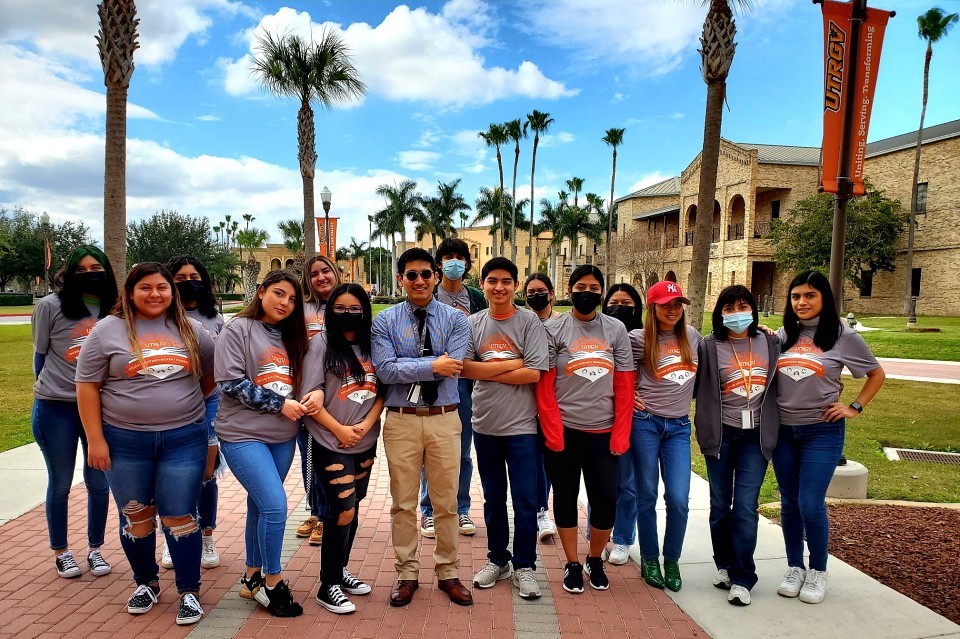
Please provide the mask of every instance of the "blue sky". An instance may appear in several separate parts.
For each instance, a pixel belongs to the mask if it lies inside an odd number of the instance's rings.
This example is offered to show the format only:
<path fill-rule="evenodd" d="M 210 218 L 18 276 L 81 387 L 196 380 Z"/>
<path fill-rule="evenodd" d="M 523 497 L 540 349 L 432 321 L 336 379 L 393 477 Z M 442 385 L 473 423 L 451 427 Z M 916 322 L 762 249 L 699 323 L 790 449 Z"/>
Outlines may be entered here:
<path fill-rule="evenodd" d="M 164 208 L 221 221 L 225 214 L 249 213 L 278 242 L 277 221 L 302 217 L 301 185 L 296 154 L 296 101 L 265 95 L 249 74 L 249 58 L 260 30 L 318 33 L 325 27 L 341 31 L 370 90 L 363 101 L 317 113 L 317 187 L 333 190 L 333 214 L 344 218 L 340 239 L 367 238 L 367 216 L 383 204 L 373 191 L 378 184 L 414 178 L 424 194 L 434 193 L 438 182 L 462 178 L 461 191 L 472 204 L 480 188 L 498 183 L 495 155 L 475 134 L 492 123 L 525 116 L 534 109 L 549 112 L 555 120 L 538 151 L 535 199 L 555 196 L 570 176 L 585 178 L 585 189 L 609 199 L 611 153 L 600 140 L 610 126 L 627 129 L 618 159 L 616 197 L 682 171 L 700 150 L 705 93 L 696 48 L 705 10 L 698 3 L 667 0 L 561 0 L 417 2 L 405 5 L 379 0 L 245 2 L 230 0 L 139 0 L 140 43 L 128 102 L 128 220 L 140 219 Z M 97 29 L 96 0 L 3 0 L 0 19 L 0 206 L 20 205 L 59 220 L 82 219 L 102 238 L 104 90 L 94 37 Z M 805 0 L 754 0 L 752 11 L 737 16 L 739 43 L 728 85 L 722 135 L 733 141 L 818 146 L 821 137 L 822 29 L 819 8 Z M 888 0 L 881 8 L 897 10 L 884 42 L 870 140 L 915 130 L 919 117 L 924 43 L 916 35 L 916 19 L 934 0 Z M 960 56 L 959 30 L 935 46 L 926 123 L 931 125 L 960 118 L 960 86 L 954 79 Z M 531 139 L 521 143 L 517 197 L 529 197 Z M 514 149 L 503 150 L 508 189 Z M 960 11 L 958 0 L 941 0 L 946 11 Z"/>

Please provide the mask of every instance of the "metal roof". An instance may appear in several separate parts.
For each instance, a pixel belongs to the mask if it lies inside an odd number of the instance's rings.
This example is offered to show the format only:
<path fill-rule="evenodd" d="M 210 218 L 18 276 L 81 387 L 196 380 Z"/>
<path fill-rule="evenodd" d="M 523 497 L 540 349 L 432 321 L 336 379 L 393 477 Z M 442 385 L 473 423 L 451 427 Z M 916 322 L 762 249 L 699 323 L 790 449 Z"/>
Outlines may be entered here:
<path fill-rule="evenodd" d="M 670 205 L 668 206 L 649 211 L 645 211 L 637 214 L 632 217 L 634 221 L 676 213 L 679 214 L 680 210 L 679 205 Z"/>
<path fill-rule="evenodd" d="M 765 164 L 781 164 L 818 166 L 820 162 L 820 147 L 812 147 L 777 145 L 746 143 L 734 142 L 734 144 L 745 149 L 758 151 L 758 163 Z"/>
<path fill-rule="evenodd" d="M 619 202 L 625 200 L 638 197 L 651 197 L 679 195 L 680 191 L 680 176 L 675 176 L 655 184 L 651 185 L 627 195 L 616 199 L 615 202 Z"/>
<path fill-rule="evenodd" d="M 867 144 L 866 158 L 910 148 L 915 148 L 917 139 L 917 130 Z M 924 128 L 923 133 L 923 143 L 928 143 L 960 136 L 960 119 Z"/>

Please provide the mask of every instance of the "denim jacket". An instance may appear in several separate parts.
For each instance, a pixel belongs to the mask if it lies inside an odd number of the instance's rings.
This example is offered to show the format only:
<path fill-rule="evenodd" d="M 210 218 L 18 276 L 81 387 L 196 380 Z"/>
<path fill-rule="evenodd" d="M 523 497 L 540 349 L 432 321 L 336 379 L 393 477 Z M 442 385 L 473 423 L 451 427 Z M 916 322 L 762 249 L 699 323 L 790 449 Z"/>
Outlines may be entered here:
<path fill-rule="evenodd" d="M 719 372 L 716 337 L 712 333 L 703 339 L 698 348 L 699 364 L 696 377 L 694 395 L 696 402 L 696 410 L 694 420 L 697 441 L 704 456 L 719 457 L 722 437 L 721 398 L 721 380 Z M 761 331 L 760 335 L 766 338 L 770 355 L 767 373 L 767 385 L 760 408 L 760 442 L 762 453 L 766 459 L 770 460 L 777 443 L 779 427 L 779 412 L 777 404 L 777 363 L 780 350 L 780 342 L 777 337 L 768 335 Z"/>

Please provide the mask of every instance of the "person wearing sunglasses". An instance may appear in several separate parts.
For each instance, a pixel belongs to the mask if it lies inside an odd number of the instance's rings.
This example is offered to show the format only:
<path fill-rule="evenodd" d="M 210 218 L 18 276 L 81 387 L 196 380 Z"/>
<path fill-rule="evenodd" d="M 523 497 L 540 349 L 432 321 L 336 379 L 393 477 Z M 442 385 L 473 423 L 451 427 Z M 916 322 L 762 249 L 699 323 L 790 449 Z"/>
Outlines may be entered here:
<path fill-rule="evenodd" d="M 418 247 L 405 251 L 398 260 L 398 281 L 407 296 L 406 301 L 384 310 L 375 318 L 372 329 L 372 350 L 374 367 L 381 382 L 386 385 L 386 418 L 383 428 L 383 443 L 389 467 L 391 497 L 391 533 L 396 556 L 397 583 L 390 596 L 391 606 L 404 606 L 410 603 L 417 588 L 419 575 L 417 511 L 421 468 L 425 469 L 435 521 L 436 541 L 434 556 L 439 589 L 447 593 L 452 602 L 461 605 L 472 605 L 472 594 L 459 580 L 457 491 L 460 471 L 460 440 L 462 426 L 457 411 L 459 400 L 458 382 L 469 340 L 468 316 L 432 297 L 436 281 L 436 263 L 428 252 Z"/>
<path fill-rule="evenodd" d="M 487 302 L 480 290 L 466 285 L 462 280 L 472 267 L 467 244 L 459 238 L 445 238 L 437 247 L 436 260 L 442 271 L 442 278 L 434 293 L 437 300 L 454 308 L 469 316 L 487 308 Z M 471 396 L 474 388 L 474 380 L 461 377 L 458 387 L 459 397 L 458 412 L 461 422 L 461 450 L 459 484 L 457 496 L 458 526 L 460 533 L 468 536 L 476 533 L 476 527 L 469 514 L 471 505 L 470 486 L 473 470 L 471 451 L 473 439 L 473 430 L 471 426 L 472 406 Z M 421 534 L 429 539 L 435 537 L 433 510 L 425 475 L 421 473 Z"/>

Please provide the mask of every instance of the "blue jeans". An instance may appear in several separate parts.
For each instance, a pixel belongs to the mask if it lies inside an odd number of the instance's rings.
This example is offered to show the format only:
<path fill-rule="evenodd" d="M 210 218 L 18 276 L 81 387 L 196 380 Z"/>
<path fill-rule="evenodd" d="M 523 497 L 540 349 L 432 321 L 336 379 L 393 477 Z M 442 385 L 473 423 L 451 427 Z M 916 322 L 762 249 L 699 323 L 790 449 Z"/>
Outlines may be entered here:
<path fill-rule="evenodd" d="M 460 470 L 457 499 L 457 513 L 462 514 L 469 514 L 471 504 L 470 491 L 470 486 L 473 470 L 473 462 L 471 456 L 471 445 L 473 440 L 472 417 L 472 398 L 473 380 L 461 378 L 458 384 L 459 399 L 458 408 L 458 413 L 461 423 L 461 449 Z M 433 517 L 433 510 L 428 491 L 425 471 L 421 468 L 421 497 L 420 502 L 421 512 L 424 517 Z"/>
<path fill-rule="evenodd" d="M 207 442 L 206 425 L 201 421 L 165 431 L 151 432 L 136 431 L 103 424 L 103 433 L 109 449 L 112 468 L 105 473 L 120 515 L 120 540 L 138 586 L 157 581 L 159 568 L 156 562 L 156 515 L 160 515 L 163 532 L 173 561 L 176 566 L 175 580 L 178 592 L 199 592 L 200 578 L 201 537 L 197 509 L 206 460 Z M 193 520 L 188 524 L 169 526 L 164 523 L 164 518 L 190 516 Z M 136 523 L 153 523 L 151 531 L 146 536 L 134 536 Z"/>
<path fill-rule="evenodd" d="M 619 474 L 618 493 L 616 507 L 616 517 L 611 540 L 614 544 L 628 546 L 633 545 L 635 538 L 638 508 L 637 503 L 636 481 L 633 457 L 629 454 L 621 457 L 619 465 Z"/>
<path fill-rule="evenodd" d="M 488 545 L 488 560 L 503 567 L 512 560 L 514 569 L 535 568 L 537 536 L 536 484 L 537 434 L 493 436 L 476 433 L 474 439 L 476 448 L 478 470 L 484 494 L 484 518 L 487 529 Z M 513 555 L 508 549 L 510 531 L 507 510 L 508 475 L 514 515 L 514 532 Z"/>
<path fill-rule="evenodd" d="M 261 442 L 221 442 L 221 447 L 231 470 L 248 493 L 245 534 L 246 564 L 248 568 L 262 567 L 264 574 L 272 575 L 281 574 L 281 550 L 287 515 L 287 497 L 283 484 L 292 463 L 296 445 L 294 438 L 287 442 L 276 444 L 268 444 Z"/>
<path fill-rule="evenodd" d="M 201 527 L 205 530 L 216 530 L 218 497 L 219 492 L 216 472 L 221 462 L 218 457 L 213 474 L 210 479 L 203 482 L 198 503 L 198 511 L 201 522 Z M 214 428 L 214 422 L 219 406 L 219 392 L 217 391 L 205 400 L 205 422 L 207 426 L 208 447 L 217 446 L 218 443 Z"/>
<path fill-rule="evenodd" d="M 803 542 L 805 534 L 810 555 L 808 567 L 825 572 L 828 558 L 828 518 L 824 502 L 828 486 L 833 476 L 842 453 L 845 435 L 845 419 L 837 422 L 822 422 L 797 426 L 780 425 L 778 444 L 773 453 L 773 464 L 781 497 L 781 522 L 789 567 L 804 568 Z"/>
<path fill-rule="evenodd" d="M 78 440 L 82 447 L 84 455 L 83 475 L 87 493 L 87 538 L 90 548 L 103 546 L 109 497 L 109 489 L 104 472 L 86 465 L 87 441 L 80 419 L 76 402 L 66 402 L 35 399 L 32 415 L 32 432 L 46 463 L 48 475 L 45 507 L 50 547 L 59 552 L 68 547 L 67 531 L 68 527 L 68 498 L 72 485 L 76 461 Z"/>
<path fill-rule="evenodd" d="M 307 443 L 311 437 L 305 427 L 301 425 L 296 438 L 297 447 L 300 453 L 301 461 L 301 467 L 304 489 L 310 488 L 307 494 L 307 502 L 311 516 L 323 519 L 326 510 L 325 505 L 325 498 L 322 490 L 319 485 L 319 479 L 312 466 L 308 464 Z"/>
<path fill-rule="evenodd" d="M 677 561 L 680 557 L 688 519 L 691 466 L 690 440 L 691 436 L 691 423 L 688 416 L 680 418 L 666 418 L 644 411 L 635 411 L 633 417 L 629 454 L 633 461 L 636 483 L 637 505 L 637 527 L 642 558 L 646 560 L 659 559 L 660 552 L 656 513 L 659 479 L 661 475 L 665 488 L 666 522 L 663 549 L 664 559 Z"/>
<path fill-rule="evenodd" d="M 718 569 L 726 569 L 732 583 L 751 589 L 757 581 L 754 557 L 757 541 L 759 515 L 757 510 L 759 494 L 767 467 L 767 461 L 762 454 L 759 429 L 746 430 L 724 425 L 719 457 L 705 456 L 710 488 L 710 515 L 709 519 L 715 563 Z"/>

